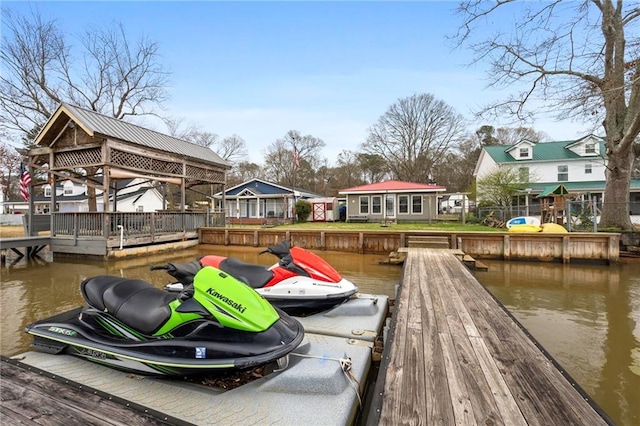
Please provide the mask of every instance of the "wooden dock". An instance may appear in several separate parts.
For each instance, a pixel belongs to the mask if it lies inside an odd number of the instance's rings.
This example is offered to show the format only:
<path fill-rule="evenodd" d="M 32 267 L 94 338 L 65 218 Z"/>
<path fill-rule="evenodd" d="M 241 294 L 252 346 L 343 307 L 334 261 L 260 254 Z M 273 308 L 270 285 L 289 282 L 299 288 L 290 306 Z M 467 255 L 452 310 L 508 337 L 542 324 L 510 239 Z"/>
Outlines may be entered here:
<path fill-rule="evenodd" d="M 608 418 L 571 378 L 489 293 L 450 250 L 421 248 L 409 248 L 390 332 L 376 385 L 375 397 L 367 421 L 369 425 L 443 424 L 472 425 L 596 425 L 613 423 Z"/>
<path fill-rule="evenodd" d="M 30 258 L 35 257 L 43 248 L 51 243 L 51 236 L 28 236 L 26 237 L 4 238 L 0 239 L 0 255 L 3 263 L 5 260 L 5 252 L 8 248 L 18 255 L 19 258 L 26 256 Z M 19 249 L 24 247 L 25 251 L 23 254 Z"/>
<path fill-rule="evenodd" d="M 124 400 L 117 401 L 110 395 L 105 395 L 91 388 L 55 376 L 33 367 L 22 364 L 17 361 L 2 357 L 0 388 L 2 399 L 0 415 L 3 424 L 46 425 L 155 425 L 186 425 L 187 423 L 160 413 L 153 413 L 148 409 Z"/>

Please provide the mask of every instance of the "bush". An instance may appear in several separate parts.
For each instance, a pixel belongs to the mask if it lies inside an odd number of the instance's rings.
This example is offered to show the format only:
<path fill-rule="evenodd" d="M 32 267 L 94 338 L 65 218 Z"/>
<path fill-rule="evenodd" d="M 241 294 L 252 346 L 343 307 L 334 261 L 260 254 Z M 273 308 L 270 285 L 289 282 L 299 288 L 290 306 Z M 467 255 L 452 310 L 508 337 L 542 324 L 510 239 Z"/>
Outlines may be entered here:
<path fill-rule="evenodd" d="M 295 205 L 295 210 L 298 222 L 306 222 L 310 216 L 312 208 L 311 204 L 302 200 L 298 200 Z"/>

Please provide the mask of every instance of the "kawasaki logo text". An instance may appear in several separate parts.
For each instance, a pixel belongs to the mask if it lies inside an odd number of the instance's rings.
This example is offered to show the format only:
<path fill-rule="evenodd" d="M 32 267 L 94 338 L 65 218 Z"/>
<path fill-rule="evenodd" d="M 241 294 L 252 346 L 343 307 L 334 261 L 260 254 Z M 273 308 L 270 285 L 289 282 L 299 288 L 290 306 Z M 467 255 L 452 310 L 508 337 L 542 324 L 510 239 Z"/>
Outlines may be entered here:
<path fill-rule="evenodd" d="M 212 296 L 220 300 L 239 311 L 240 313 L 244 313 L 246 309 L 247 308 L 241 305 L 243 304 L 238 303 L 227 297 L 219 293 L 212 288 L 210 288 L 205 292 Z"/>

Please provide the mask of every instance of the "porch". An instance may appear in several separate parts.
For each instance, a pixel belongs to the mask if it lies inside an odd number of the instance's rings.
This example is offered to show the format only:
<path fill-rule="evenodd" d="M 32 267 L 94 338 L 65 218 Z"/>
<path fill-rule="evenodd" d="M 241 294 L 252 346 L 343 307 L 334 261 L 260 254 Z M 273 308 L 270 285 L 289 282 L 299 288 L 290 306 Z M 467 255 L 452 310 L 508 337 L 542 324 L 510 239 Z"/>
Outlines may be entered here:
<path fill-rule="evenodd" d="M 199 239 L 198 229 L 207 226 L 223 226 L 223 219 L 222 213 L 212 213 L 207 211 L 187 212 L 168 212 L 94 212 L 52 213 L 51 244 L 51 250 L 54 255 L 60 254 L 67 255 L 85 255 L 107 257 L 110 252 L 136 247 L 162 244 Z"/>

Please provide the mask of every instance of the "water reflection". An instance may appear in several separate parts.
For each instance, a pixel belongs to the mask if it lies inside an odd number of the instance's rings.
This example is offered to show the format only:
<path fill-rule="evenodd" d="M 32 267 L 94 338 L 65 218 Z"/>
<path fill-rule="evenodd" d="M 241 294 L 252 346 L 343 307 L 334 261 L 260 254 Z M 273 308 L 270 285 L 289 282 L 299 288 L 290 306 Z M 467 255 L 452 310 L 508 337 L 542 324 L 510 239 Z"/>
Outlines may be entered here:
<path fill-rule="evenodd" d="M 490 270 L 476 273 L 477 277 L 509 310 L 607 413 L 619 425 L 640 425 L 640 304 L 640 264 L 625 264 L 616 266 L 486 261 Z M 210 253 L 237 257 L 245 261 L 267 265 L 275 263 L 275 257 L 269 254 L 257 255 L 262 248 L 199 246 L 194 248 L 167 254 L 106 262 L 101 261 L 60 259 L 54 262 L 22 260 L 12 267 L 1 268 L 0 305 L 0 353 L 10 356 L 27 350 L 32 338 L 23 332 L 24 327 L 34 321 L 83 304 L 78 284 L 87 277 L 104 274 L 144 279 L 161 288 L 171 279 L 164 271 L 149 271 L 149 266 L 170 261 L 183 262 Z M 317 252 L 346 277 L 356 283 L 362 292 L 393 296 L 402 270 L 397 266 L 379 265 L 380 256 L 332 252 Z"/>
<path fill-rule="evenodd" d="M 207 254 L 216 254 L 236 257 L 248 262 L 270 265 L 278 261 L 274 255 L 257 253 L 264 248 L 228 247 L 202 245 L 197 247 L 172 253 L 106 262 L 102 261 L 78 259 L 58 259 L 54 262 L 38 260 L 24 259 L 12 266 L 1 268 L 0 301 L 0 310 L 2 318 L 0 325 L 0 354 L 11 356 L 28 350 L 32 337 L 23 332 L 25 326 L 36 320 L 77 307 L 84 303 L 78 285 L 86 278 L 104 274 L 143 279 L 161 288 L 172 279 L 165 271 L 150 271 L 149 266 L 171 262 L 187 262 Z M 362 293 L 393 295 L 395 287 L 399 280 L 401 270 L 398 266 L 380 265 L 381 256 L 333 252 L 317 252 L 338 270 L 346 278 L 354 282 Z"/>
<path fill-rule="evenodd" d="M 486 262 L 489 266 L 489 271 L 476 273 L 476 277 L 489 289 L 607 413 L 620 425 L 640 425 L 640 296 L 640 264 L 625 264 L 612 266 L 596 265 L 565 265 L 549 263 L 497 262 Z"/>

